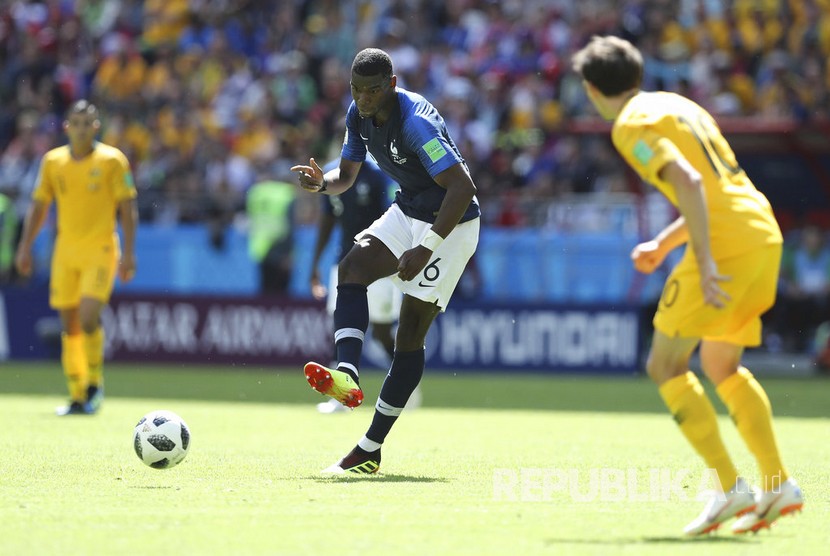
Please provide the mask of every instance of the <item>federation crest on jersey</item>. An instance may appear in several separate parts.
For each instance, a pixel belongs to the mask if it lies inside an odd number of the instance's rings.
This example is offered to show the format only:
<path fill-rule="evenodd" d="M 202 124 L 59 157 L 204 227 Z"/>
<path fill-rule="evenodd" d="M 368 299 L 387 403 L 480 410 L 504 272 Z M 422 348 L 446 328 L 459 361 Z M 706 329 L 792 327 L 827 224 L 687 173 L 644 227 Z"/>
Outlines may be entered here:
<path fill-rule="evenodd" d="M 390 144 L 389 149 L 392 158 L 395 163 L 401 165 L 407 163 L 407 158 L 399 156 L 397 147 L 396 146 L 396 141 L 393 139 Z"/>
<path fill-rule="evenodd" d="M 89 173 L 88 178 L 92 181 L 88 182 L 87 189 L 92 192 L 96 191 L 100 188 L 99 180 L 101 176 L 101 170 L 98 168 L 93 168 Z"/>

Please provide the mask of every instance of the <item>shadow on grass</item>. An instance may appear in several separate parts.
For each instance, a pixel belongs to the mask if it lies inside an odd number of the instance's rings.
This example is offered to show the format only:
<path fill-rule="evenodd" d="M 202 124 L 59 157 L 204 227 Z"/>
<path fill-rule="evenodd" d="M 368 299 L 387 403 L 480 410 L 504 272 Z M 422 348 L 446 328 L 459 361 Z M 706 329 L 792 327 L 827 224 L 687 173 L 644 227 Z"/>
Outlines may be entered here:
<path fill-rule="evenodd" d="M 362 475 L 350 474 L 348 475 L 316 476 L 310 476 L 306 478 L 319 483 L 337 483 L 344 482 L 349 483 L 366 481 L 388 483 L 447 483 L 451 481 L 444 477 L 437 477 L 417 476 L 394 474 Z"/>
<path fill-rule="evenodd" d="M 709 536 L 692 537 L 688 538 L 680 537 L 642 537 L 639 542 L 646 544 L 706 544 L 710 543 L 731 544 L 756 544 L 761 542 L 759 538 L 733 535 L 729 536 L 707 535 Z"/>
<path fill-rule="evenodd" d="M 544 544 L 551 545 L 563 545 L 567 544 L 588 545 L 612 545 L 616 546 L 623 545 L 685 544 L 687 545 L 720 544 L 748 545 L 761 543 L 760 539 L 752 537 L 707 535 L 699 537 L 645 537 L 594 539 L 584 538 L 580 539 L 568 538 L 547 539 Z"/>

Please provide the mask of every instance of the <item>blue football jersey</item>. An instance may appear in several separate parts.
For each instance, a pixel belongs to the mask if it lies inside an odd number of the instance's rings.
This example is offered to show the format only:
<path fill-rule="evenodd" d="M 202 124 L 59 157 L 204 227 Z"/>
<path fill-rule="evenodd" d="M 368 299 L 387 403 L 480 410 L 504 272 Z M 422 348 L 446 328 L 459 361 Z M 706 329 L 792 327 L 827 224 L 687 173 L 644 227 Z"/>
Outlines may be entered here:
<path fill-rule="evenodd" d="M 372 120 L 361 118 L 354 102 L 350 105 L 346 118 L 346 135 L 341 155 L 345 159 L 360 162 L 365 160 L 367 152 L 371 153 L 384 173 L 400 185 L 400 189 L 396 194 L 395 202 L 407 216 L 426 222 L 434 222 L 447 191 L 432 178 L 457 163 L 466 164 L 449 134 L 443 119 L 434 106 L 422 96 L 397 87 L 396 92 L 398 101 L 389 118 L 381 127 L 375 127 Z M 464 222 L 480 216 L 480 208 L 474 197 L 460 221 Z"/>

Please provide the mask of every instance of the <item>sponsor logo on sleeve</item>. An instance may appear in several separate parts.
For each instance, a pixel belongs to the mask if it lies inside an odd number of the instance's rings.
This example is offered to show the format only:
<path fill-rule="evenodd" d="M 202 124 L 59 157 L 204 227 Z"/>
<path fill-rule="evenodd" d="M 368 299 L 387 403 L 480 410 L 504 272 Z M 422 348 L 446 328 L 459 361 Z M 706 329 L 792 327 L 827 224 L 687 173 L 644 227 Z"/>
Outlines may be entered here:
<path fill-rule="evenodd" d="M 634 145 L 633 152 L 634 157 L 643 165 L 647 165 L 651 161 L 654 156 L 654 151 L 641 139 Z"/>
<path fill-rule="evenodd" d="M 425 152 L 433 163 L 439 160 L 448 153 L 439 140 L 440 139 L 434 138 L 422 146 L 422 147 Z"/>

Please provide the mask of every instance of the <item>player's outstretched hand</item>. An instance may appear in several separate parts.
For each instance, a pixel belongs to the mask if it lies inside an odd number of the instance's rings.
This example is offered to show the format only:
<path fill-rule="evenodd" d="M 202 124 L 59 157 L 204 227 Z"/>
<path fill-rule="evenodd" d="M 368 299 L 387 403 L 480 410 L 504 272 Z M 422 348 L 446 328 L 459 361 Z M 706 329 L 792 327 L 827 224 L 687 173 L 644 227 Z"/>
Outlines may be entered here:
<path fill-rule="evenodd" d="M 31 275 L 32 271 L 32 258 L 31 251 L 24 249 L 18 249 L 15 258 L 15 264 L 18 274 L 27 277 Z"/>
<path fill-rule="evenodd" d="M 134 277 L 136 269 L 136 260 L 134 255 L 129 253 L 124 253 L 120 259 L 118 271 L 119 278 L 122 283 L 127 283 Z"/>
<path fill-rule="evenodd" d="M 290 168 L 291 171 L 298 172 L 299 184 L 304 190 L 311 192 L 318 192 L 322 187 L 324 174 L 321 168 L 316 162 L 314 158 L 310 158 L 309 165 L 296 165 Z"/>
<path fill-rule="evenodd" d="M 327 293 L 327 289 L 321 282 L 319 277 L 319 273 L 317 270 L 313 270 L 310 282 L 312 296 L 318 300 L 322 300 L 326 298 Z"/>
<path fill-rule="evenodd" d="M 630 256 L 636 270 L 645 274 L 650 274 L 660 266 L 665 258 L 666 254 L 662 252 L 657 241 L 652 240 L 636 245 L 631 252 Z"/>
<path fill-rule="evenodd" d="M 416 277 L 423 269 L 429 261 L 432 251 L 423 246 L 419 245 L 404 252 L 399 259 L 398 270 L 398 277 L 404 281 L 409 281 Z"/>

